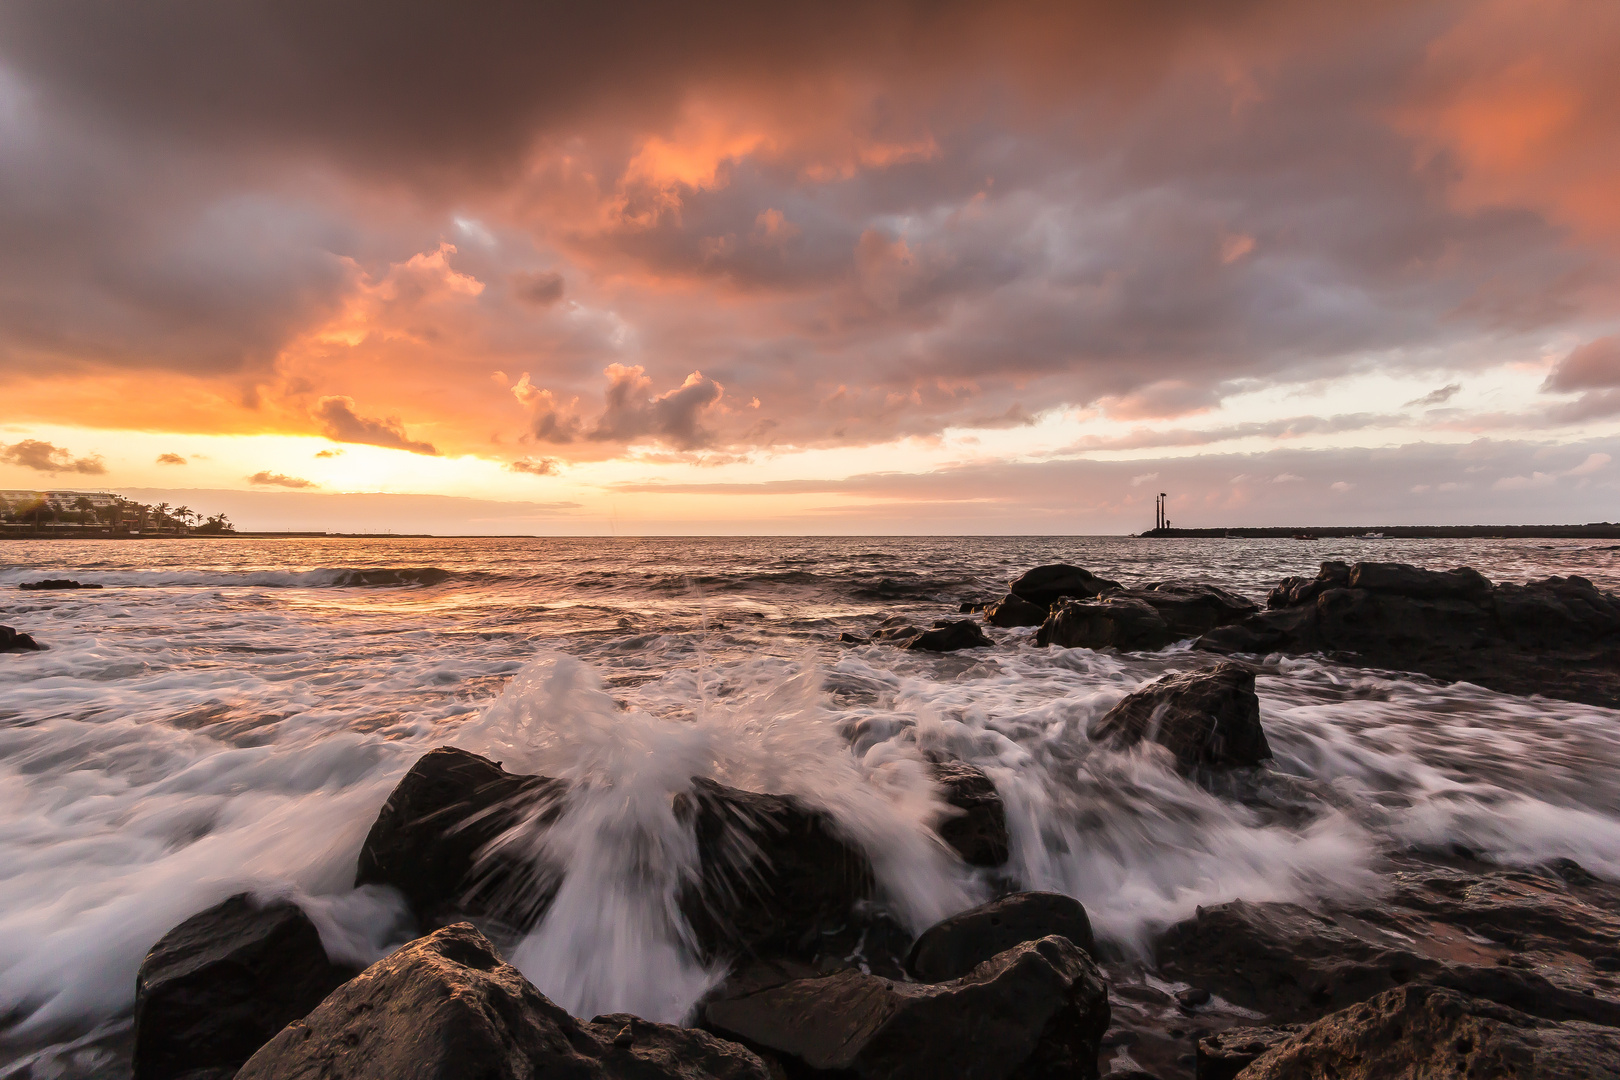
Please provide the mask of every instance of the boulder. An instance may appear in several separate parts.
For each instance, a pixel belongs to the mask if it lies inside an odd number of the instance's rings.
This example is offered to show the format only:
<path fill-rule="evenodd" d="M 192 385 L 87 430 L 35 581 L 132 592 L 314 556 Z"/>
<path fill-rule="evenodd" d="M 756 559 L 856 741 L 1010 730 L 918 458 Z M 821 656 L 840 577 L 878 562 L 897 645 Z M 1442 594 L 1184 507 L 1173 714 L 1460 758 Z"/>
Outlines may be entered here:
<path fill-rule="evenodd" d="M 946 802 L 958 812 L 938 825 L 939 834 L 970 866 L 995 867 L 1006 863 L 1010 855 L 1010 838 L 1003 801 L 989 777 L 978 767 L 959 761 L 934 761 L 930 766 L 934 778 L 941 786 Z"/>
<path fill-rule="evenodd" d="M 1269 1027 L 1243 1027 L 1230 1029 L 1203 1037 L 1198 1041 L 1195 1058 L 1195 1074 L 1198 1080 L 1233 1080 L 1252 1062 L 1306 1029 L 1307 1025 L 1294 1024 Z"/>
<path fill-rule="evenodd" d="M 424 928 L 467 914 L 492 914 L 522 929 L 537 923 L 554 893 L 554 884 L 544 880 L 531 859 L 500 851 L 502 836 L 525 821 L 538 827 L 555 818 L 566 785 L 559 780 L 508 773 L 497 763 L 459 748 L 443 747 L 429 752 L 415 763 L 392 792 L 373 825 L 360 852 L 355 885 L 382 884 L 399 889 Z"/>
<path fill-rule="evenodd" d="M 1052 564 L 1031 569 L 1009 584 L 1009 592 L 1033 604 L 1048 608 L 1060 598 L 1092 598 L 1107 590 L 1120 588 L 1120 583 L 1099 577 L 1082 568 L 1066 564 Z"/>
<path fill-rule="evenodd" d="M 498 957 L 490 943 L 469 924 L 456 924 L 412 942 L 343 985 L 305 1017 L 284 1028 L 245 1063 L 237 1080 L 461 1080 L 546 1080 L 555 1076 L 591 1080 L 766 1080 L 770 1075 L 761 1059 L 746 1049 L 703 1032 L 615 1014 L 586 1023 L 571 1017 Z"/>
<path fill-rule="evenodd" d="M 133 1080 L 169 1080 L 202 1070 L 218 1069 L 228 1076 L 287 1024 L 304 1016 L 358 970 L 330 962 L 313 923 L 297 906 L 285 900 L 261 905 L 242 893 L 190 918 L 163 936 L 146 956 L 137 974 L 133 1056 Z"/>
<path fill-rule="evenodd" d="M 1423 1077 L 1427 1080 L 1471 1080 L 1488 1077 L 1533 1077 L 1537 1080 L 1587 1080 L 1620 1075 L 1620 1030 L 1585 1023 L 1549 1021 L 1446 989 L 1420 985 L 1395 988 L 1326 1017 L 1303 1032 L 1276 1045 L 1239 1073 L 1243 1080 L 1293 1080 L 1300 1077 L 1333 1077 L 1337 1080 L 1382 1080 L 1393 1077 Z"/>
<path fill-rule="evenodd" d="M 1324 563 L 1316 579 L 1286 578 L 1268 597 L 1270 610 L 1212 630 L 1199 639 L 1196 647 L 1220 653 L 1325 652 L 1338 659 L 1426 674 L 1438 679 L 1469 681 L 1510 693 L 1536 693 L 1611 707 L 1620 706 L 1620 600 L 1579 577 L 1554 577 L 1521 585 L 1493 585 L 1470 567 L 1436 572 L 1399 563 Z"/>
<path fill-rule="evenodd" d="M 839 835 L 829 815 L 792 797 L 747 792 L 697 777 L 691 794 L 678 797 L 677 815 L 693 823 L 701 871 L 700 879 L 683 890 L 681 908 L 706 959 L 761 956 L 814 959 L 824 935 L 847 924 L 855 904 L 872 896 L 872 868 L 863 853 Z"/>
<path fill-rule="evenodd" d="M 1031 602 L 1010 592 L 1002 599 L 983 608 L 984 621 L 991 625 L 1006 628 L 1039 626 L 1045 620 L 1049 610 L 1048 606 Z"/>
<path fill-rule="evenodd" d="M 935 983 L 964 977 L 980 964 L 1017 945 L 1052 935 L 1062 936 L 1089 954 L 1095 951 L 1094 935 L 1082 903 L 1066 895 L 1047 892 L 1019 892 L 954 915 L 928 929 L 917 939 L 905 961 L 907 971 L 920 982 Z"/>
<path fill-rule="evenodd" d="M 1115 705 L 1090 730 L 1090 738 L 1128 748 L 1145 740 L 1157 743 L 1172 752 L 1179 770 L 1188 774 L 1198 769 L 1256 765 L 1272 756 L 1260 719 L 1253 671 L 1239 664 L 1225 662 L 1209 670 L 1168 675 L 1131 694 Z"/>
<path fill-rule="evenodd" d="M 0 626 L 0 653 L 11 652 L 41 651 L 46 647 L 36 642 L 30 634 L 19 632 L 8 626 Z"/>
<path fill-rule="evenodd" d="M 1218 627 L 1238 622 L 1257 613 L 1260 609 L 1254 602 L 1214 585 L 1203 583 L 1163 582 L 1149 585 L 1140 589 L 1120 589 L 1104 592 L 1102 599 L 1137 599 L 1149 604 L 1157 611 L 1176 640 L 1196 637 Z"/>
<path fill-rule="evenodd" d="M 1066 938 L 1055 935 L 1017 945 L 984 962 L 960 979 L 934 984 L 901 983 L 853 970 L 818 978 L 796 980 L 741 995 L 711 1000 L 704 1008 L 705 1027 L 788 1061 L 790 1076 L 807 1069 L 888 1080 L 937 1080 L 941 1077 L 987 1080 L 1070 1077 L 1096 1079 L 1099 1042 L 1109 1023 L 1107 989 L 1089 956 Z"/>
<path fill-rule="evenodd" d="M 1168 929 L 1155 944 L 1155 960 L 1163 976 L 1207 989 L 1274 1022 L 1310 1021 L 1383 991 L 1418 981 L 1486 999 L 1553 1021 L 1584 1021 L 1620 1027 L 1620 1001 L 1595 964 L 1581 965 L 1571 957 L 1602 957 L 1620 945 L 1620 917 L 1614 892 L 1598 886 L 1590 903 L 1558 879 L 1516 871 L 1473 873 L 1441 867 L 1391 873 L 1388 896 L 1346 907 L 1328 905 L 1314 911 L 1293 904 L 1236 902 L 1200 908 L 1194 917 Z"/>
<path fill-rule="evenodd" d="M 98 590 L 103 588 L 102 584 L 84 583 L 69 579 L 46 579 L 38 581 L 19 583 L 18 588 L 25 591 L 44 591 L 77 590 L 85 589 Z"/>
<path fill-rule="evenodd" d="M 968 619 L 950 621 L 944 620 L 936 622 L 932 628 L 906 640 L 902 647 L 909 651 L 947 652 L 994 645 L 976 621 Z"/>
<path fill-rule="evenodd" d="M 1036 635 L 1036 645 L 1098 649 L 1112 647 L 1125 651 L 1162 649 L 1178 640 L 1156 608 L 1141 599 L 1126 597 L 1111 597 L 1100 600 L 1059 600 L 1052 608 Z"/>

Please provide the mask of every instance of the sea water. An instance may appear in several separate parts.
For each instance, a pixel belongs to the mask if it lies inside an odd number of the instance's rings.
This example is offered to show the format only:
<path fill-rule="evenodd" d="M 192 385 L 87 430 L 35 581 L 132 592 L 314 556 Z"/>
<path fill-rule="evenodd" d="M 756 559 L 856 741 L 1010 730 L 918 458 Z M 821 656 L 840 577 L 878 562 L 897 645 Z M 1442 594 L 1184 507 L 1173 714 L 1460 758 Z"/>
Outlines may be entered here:
<path fill-rule="evenodd" d="M 165 930 L 241 890 L 293 898 L 312 916 L 331 955 L 362 965 L 383 956 L 411 931 L 402 902 L 386 888 L 352 888 L 357 851 L 394 783 L 430 747 L 456 744 L 522 771 L 575 780 L 556 826 L 535 838 L 532 857 L 562 874 L 546 917 L 507 956 L 551 998 L 582 1017 L 619 1010 L 677 1023 L 724 972 L 697 961 L 675 898 L 696 867 L 695 841 L 671 808 L 695 777 L 802 798 L 825 809 L 871 857 L 883 900 L 913 932 L 990 896 L 991 883 L 953 858 L 932 832 L 945 811 L 924 754 L 946 753 L 983 767 L 1007 804 L 1017 884 L 1075 895 L 1115 954 L 1142 953 L 1156 932 L 1211 902 L 1373 897 L 1382 854 L 1458 845 L 1507 866 L 1571 857 L 1597 875 L 1620 880 L 1620 718 L 1614 711 L 1304 658 L 1267 658 L 1256 682 L 1275 767 L 1240 803 L 1183 780 L 1150 751 L 1118 752 L 1090 744 L 1086 727 L 1126 694 L 1165 673 L 1209 664 L 1185 645 L 1141 655 L 1034 647 L 1032 630 L 988 630 L 995 647 L 939 656 L 837 642 L 895 615 L 925 626 L 967 599 L 992 600 L 1025 568 L 1065 560 L 1130 585 L 1170 579 L 1214 582 L 1259 601 L 1283 575 L 1313 574 L 1321 559 L 1403 561 L 1438 569 L 1467 564 L 1500 581 L 1579 572 L 1606 589 L 1620 588 L 1620 550 L 1591 541 L 1016 538 L 802 538 L 9 541 L 0 547 L 0 621 L 36 636 L 49 651 L 0 656 L 0 1024 L 0 1075 L 93 1073 L 110 1059 L 95 1047 L 127 1026 L 140 959 Z M 49 576 L 105 585 L 94 592 L 21 592 L 15 585 Z"/>

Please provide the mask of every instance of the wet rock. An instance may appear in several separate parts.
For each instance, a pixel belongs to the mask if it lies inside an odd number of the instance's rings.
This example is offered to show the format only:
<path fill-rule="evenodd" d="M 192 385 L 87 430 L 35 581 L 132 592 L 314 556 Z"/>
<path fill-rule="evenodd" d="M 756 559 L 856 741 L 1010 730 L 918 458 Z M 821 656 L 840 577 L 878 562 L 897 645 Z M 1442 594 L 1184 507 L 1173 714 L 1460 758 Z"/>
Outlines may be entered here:
<path fill-rule="evenodd" d="M 135 1080 L 167 1080 L 215 1068 L 229 1076 L 284 1026 L 313 1010 L 330 993 L 359 970 L 330 962 L 314 925 L 296 905 L 282 900 L 261 906 L 243 893 L 190 918 L 163 936 L 146 956 L 137 975 L 134 1029 L 133 1072 Z"/>
<path fill-rule="evenodd" d="M 1161 649 L 1178 640 L 1156 608 L 1139 598 L 1110 597 L 1100 600 L 1061 600 L 1054 605 L 1036 635 L 1036 645 L 1098 649 L 1113 647 L 1125 651 Z"/>
<path fill-rule="evenodd" d="M 1412 986 L 1394 989 L 1329 1016 L 1263 1054 L 1240 1074 L 1244 1080 L 1291 1080 L 1298 1077 L 1334 1077 L 1338 1080 L 1382 1080 L 1389 1077 L 1421 1076 L 1435 1080 L 1515 1076 L 1551 1080 L 1583 1080 L 1620 1075 L 1620 1030 L 1582 1023 L 1561 1023 L 1530 1016 L 1507 1007 L 1436 987 Z"/>
<path fill-rule="evenodd" d="M 25 591 L 44 591 L 77 590 L 85 589 L 94 590 L 102 589 L 104 585 L 91 583 L 83 583 L 70 579 L 45 579 L 39 581 L 19 583 L 18 588 Z"/>
<path fill-rule="evenodd" d="M 947 1076 L 994 1080 L 1016 1077 L 1097 1077 L 1098 1044 L 1110 1021 L 1106 987 L 1087 954 L 1064 937 L 1050 936 L 1010 948 L 956 980 L 933 984 L 895 982 L 857 971 L 845 971 L 821 978 L 797 980 L 749 994 L 710 1001 L 704 1008 L 705 1027 L 788 1060 L 795 1069 L 822 1070 L 890 1080 L 935 1080 Z"/>
<path fill-rule="evenodd" d="M 872 871 L 867 857 L 838 834 L 829 815 L 792 797 L 751 793 L 699 778 L 690 794 L 679 797 L 676 814 L 693 822 L 702 876 L 682 894 L 681 907 L 705 957 L 785 957 L 813 960 L 824 935 L 847 924 L 854 906 L 872 894 Z"/>
<path fill-rule="evenodd" d="M 870 644 L 872 639 L 858 634 L 846 631 L 841 633 L 838 639 L 840 643 L 859 645 L 866 645 Z"/>
<path fill-rule="evenodd" d="M 1223 663 L 1211 670 L 1168 675 L 1127 696 L 1091 727 L 1090 738 L 1124 747 L 1148 740 L 1168 748 L 1182 773 L 1204 768 L 1252 766 L 1272 757 L 1260 720 L 1253 671 L 1236 663 Z"/>
<path fill-rule="evenodd" d="M 1581 577 L 1553 577 L 1523 585 L 1493 584 L 1469 567 L 1441 572 L 1392 563 L 1325 563 L 1316 579 L 1286 578 L 1267 599 L 1271 610 L 1211 631 L 1198 640 L 1198 648 L 1224 653 L 1319 652 L 1365 664 L 1422 673 L 1448 681 L 1466 680 L 1510 693 L 1535 693 L 1612 707 L 1620 705 L 1620 600 Z"/>
<path fill-rule="evenodd" d="M 907 640 L 902 647 L 910 651 L 947 652 L 994 645 L 976 621 L 968 619 L 949 621 L 942 620 L 935 623 L 934 627 Z"/>
<path fill-rule="evenodd" d="M 1256 1011 L 1276 1022 L 1309 1021 L 1399 985 L 1421 982 L 1488 999 L 1551 1021 L 1585 1021 L 1620 1027 L 1620 1001 L 1602 984 L 1588 958 L 1612 954 L 1620 940 L 1620 907 L 1605 886 L 1590 903 L 1554 879 L 1515 871 L 1470 873 L 1441 866 L 1390 873 L 1388 895 L 1380 900 L 1313 911 L 1292 904 L 1235 902 L 1198 909 L 1196 916 L 1169 929 L 1154 945 L 1161 974 L 1211 991 L 1238 1006 Z"/>
<path fill-rule="evenodd" d="M 1085 569 L 1067 564 L 1052 564 L 1031 569 L 1010 583 L 1009 592 L 1033 604 L 1048 608 L 1058 600 L 1065 598 L 1093 598 L 1107 590 L 1121 588 L 1120 583 L 1094 575 Z"/>
<path fill-rule="evenodd" d="M 1067 895 L 1047 892 L 1019 892 L 947 918 L 919 935 L 906 959 L 906 969 L 921 982 L 935 983 L 961 978 L 982 963 L 1015 946 L 1052 935 L 1062 936 L 1090 955 L 1095 949 L 1095 939 L 1083 904 Z"/>
<path fill-rule="evenodd" d="M 1013 593 L 1008 595 L 984 608 L 984 621 L 991 625 L 1003 628 L 1026 627 L 1039 626 L 1047 618 L 1048 606 L 1031 602 Z"/>
<path fill-rule="evenodd" d="M 1164 621 L 1174 641 L 1197 637 L 1218 627 L 1236 623 L 1257 613 L 1259 606 L 1247 599 L 1213 585 L 1203 583 L 1163 582 L 1136 589 L 1116 589 L 1104 593 L 1102 599 L 1140 600 L 1152 606 Z"/>
<path fill-rule="evenodd" d="M 45 647 L 37 642 L 31 635 L 17 631 L 13 628 L 8 626 L 0 626 L 0 653 L 13 652 L 42 651 Z"/>
<path fill-rule="evenodd" d="M 466 915 L 490 914 L 523 929 L 537 922 L 554 894 L 555 884 L 543 878 L 531 859 L 502 851 L 504 834 L 523 823 L 538 828 L 554 819 L 566 785 L 559 780 L 508 773 L 493 761 L 460 749 L 442 746 L 418 760 L 392 792 L 371 829 L 360 852 L 355 885 L 383 884 L 399 889 L 424 928 Z"/>
<path fill-rule="evenodd" d="M 939 834 L 970 866 L 993 867 L 1005 864 L 1010 854 L 1010 838 L 1003 801 L 989 777 L 978 767 L 958 761 L 934 761 L 929 765 L 934 777 L 941 786 L 946 802 L 960 813 L 945 819 L 938 827 Z"/>
<path fill-rule="evenodd" d="M 530 1080 L 564 1076 L 584 1080 L 768 1080 L 765 1064 L 749 1050 L 702 1032 L 615 1014 L 584 1023 L 568 1015 L 498 957 L 489 942 L 468 924 L 456 924 L 414 941 L 342 986 L 304 1018 L 284 1028 L 245 1064 L 237 1080 L 396 1080 L 401 1077 Z"/>
<path fill-rule="evenodd" d="M 974 614 L 982 612 L 990 605 L 985 602 L 973 600 L 971 601 L 960 601 L 958 609 L 959 614 Z"/>
<path fill-rule="evenodd" d="M 1270 1027 L 1240 1027 L 1209 1035 L 1199 1040 L 1195 1056 L 1197 1080 L 1233 1080 L 1252 1062 L 1306 1029 L 1306 1024 L 1293 1024 Z"/>

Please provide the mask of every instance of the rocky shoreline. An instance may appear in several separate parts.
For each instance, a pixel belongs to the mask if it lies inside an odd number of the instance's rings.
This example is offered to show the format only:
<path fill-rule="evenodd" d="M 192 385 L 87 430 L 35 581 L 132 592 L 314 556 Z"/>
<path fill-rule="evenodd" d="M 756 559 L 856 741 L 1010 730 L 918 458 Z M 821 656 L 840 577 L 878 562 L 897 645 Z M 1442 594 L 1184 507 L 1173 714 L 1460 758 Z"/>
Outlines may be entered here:
<path fill-rule="evenodd" d="M 439 747 L 420 758 L 396 786 L 359 851 L 353 884 L 396 890 L 415 925 L 397 950 L 364 970 L 328 957 L 311 919 L 289 901 L 235 896 L 173 928 L 148 954 L 137 981 L 133 1058 L 135 1080 L 432 1076 L 705 1078 L 1118 1077 L 1122 1080 L 1528 1076 L 1555 1078 L 1620 1076 L 1620 887 L 1563 858 L 1526 870 L 1490 865 L 1462 848 L 1385 855 L 1383 896 L 1313 905 L 1238 900 L 1206 907 L 1155 934 L 1146 957 L 1096 941 L 1083 905 L 1060 894 L 1023 892 L 1004 874 L 1012 842 L 995 782 L 971 763 L 934 756 L 927 763 L 948 812 L 935 825 L 939 846 L 984 874 L 996 898 L 913 935 L 888 908 L 868 856 L 825 811 L 798 797 L 740 790 L 696 776 L 670 807 L 695 842 L 696 871 L 677 897 L 693 953 L 728 972 L 680 1026 L 623 1014 L 573 1018 L 503 960 L 503 952 L 543 919 L 566 869 L 535 861 L 539 839 L 567 813 L 569 781 L 516 774 L 463 748 Z M 1620 642 L 1620 602 L 1578 577 L 1498 585 L 1467 569 L 1434 573 L 1392 563 L 1326 564 L 1315 578 L 1282 581 L 1264 608 L 1210 584 L 1161 582 L 1131 589 L 1072 566 L 1040 567 L 1012 582 L 1008 595 L 925 630 L 898 619 L 857 642 L 931 651 L 994 647 L 980 625 L 1035 628 L 1039 643 L 1062 647 L 1159 649 L 1182 640 L 1207 662 L 1136 689 L 1088 727 L 1088 738 L 1118 748 L 1142 746 L 1210 793 L 1266 813 L 1270 750 L 1247 657 L 1286 651 L 1614 706 Z"/>

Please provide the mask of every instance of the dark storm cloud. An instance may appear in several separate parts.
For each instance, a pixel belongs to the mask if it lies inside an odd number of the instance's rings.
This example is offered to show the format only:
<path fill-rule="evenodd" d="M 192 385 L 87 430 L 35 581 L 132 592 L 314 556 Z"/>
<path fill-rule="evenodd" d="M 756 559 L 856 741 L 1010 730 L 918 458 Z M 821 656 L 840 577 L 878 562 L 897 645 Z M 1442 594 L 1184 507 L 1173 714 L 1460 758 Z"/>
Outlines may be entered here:
<path fill-rule="evenodd" d="M 75 458 L 69 450 L 40 440 L 27 439 L 0 448 L 0 463 L 15 465 L 43 472 L 99 475 L 107 472 L 103 459 L 98 455 Z"/>
<path fill-rule="evenodd" d="M 401 423 L 395 418 L 374 419 L 358 416 L 353 398 L 334 396 L 320 399 L 311 414 L 323 424 L 323 435 L 334 441 L 373 445 L 427 455 L 437 455 L 438 451 L 431 443 L 409 439 Z"/>
<path fill-rule="evenodd" d="M 1613 310 L 1614 258 L 1532 199 L 1459 199 L 1466 154 L 1422 138 L 1405 118 L 1443 37 L 1476 9 L 1450 0 L 1419 4 L 893 3 L 653 5 L 214 4 L 194 1 L 148 4 L 21 2 L 0 6 L 0 235 L 0 374 L 158 369 L 230 380 L 240 399 L 266 410 L 336 391 L 345 348 L 362 351 L 376 411 L 431 418 L 448 453 L 487 447 L 491 427 L 527 420 L 531 436 L 590 456 L 638 440 L 723 450 L 876 442 L 968 425 L 1009 426 L 1072 405 L 1146 423 L 1197 414 L 1238 390 L 1374 371 L 1476 370 L 1530 354 L 1574 321 Z M 429 295 L 391 271 L 437 249 L 455 223 L 456 270 L 494 287 Z M 346 439 L 426 452 L 395 422 L 362 418 L 349 404 L 322 421 Z M 490 371 L 531 371 L 522 413 Z M 1549 416 L 1608 415 L 1603 388 Z M 277 381 L 290 341 L 308 346 L 296 380 Z M 622 371 L 599 411 L 571 404 L 596 398 L 606 366 Z"/>

